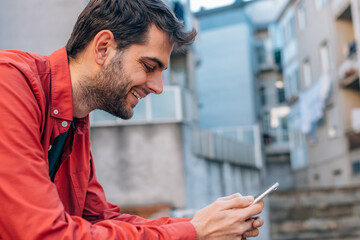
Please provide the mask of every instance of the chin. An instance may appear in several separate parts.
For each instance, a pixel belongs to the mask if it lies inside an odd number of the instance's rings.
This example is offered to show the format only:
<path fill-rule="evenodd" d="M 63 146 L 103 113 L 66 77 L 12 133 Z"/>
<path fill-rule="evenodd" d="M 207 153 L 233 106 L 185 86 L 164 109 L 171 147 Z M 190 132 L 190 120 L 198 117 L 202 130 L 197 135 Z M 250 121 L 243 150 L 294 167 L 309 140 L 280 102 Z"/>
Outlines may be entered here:
<path fill-rule="evenodd" d="M 123 119 L 123 120 L 127 120 L 132 118 L 133 116 L 133 111 L 132 113 L 124 116 L 125 115 L 121 116 L 119 117 Z"/>
<path fill-rule="evenodd" d="M 132 108 L 125 111 L 121 111 L 117 113 L 119 114 L 114 114 L 118 117 L 124 120 L 127 120 L 132 118 L 134 113 L 134 112 Z"/>
<path fill-rule="evenodd" d="M 116 117 L 120 118 L 124 120 L 128 120 L 128 119 L 132 118 L 133 114 L 134 113 L 132 108 L 124 109 L 123 108 L 117 109 L 112 109 L 106 108 L 108 109 L 101 109 Z"/>

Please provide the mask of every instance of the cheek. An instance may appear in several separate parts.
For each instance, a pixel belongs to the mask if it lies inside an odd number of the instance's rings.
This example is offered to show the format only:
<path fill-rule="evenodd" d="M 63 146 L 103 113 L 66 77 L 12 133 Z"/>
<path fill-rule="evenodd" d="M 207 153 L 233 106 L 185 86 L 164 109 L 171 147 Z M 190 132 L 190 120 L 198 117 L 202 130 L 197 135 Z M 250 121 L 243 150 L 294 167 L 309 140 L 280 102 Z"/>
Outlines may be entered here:
<path fill-rule="evenodd" d="M 142 85 L 146 83 L 147 78 L 147 74 L 143 71 L 139 72 L 138 72 L 131 74 L 131 77 L 130 77 L 133 84 L 134 85 Z"/>

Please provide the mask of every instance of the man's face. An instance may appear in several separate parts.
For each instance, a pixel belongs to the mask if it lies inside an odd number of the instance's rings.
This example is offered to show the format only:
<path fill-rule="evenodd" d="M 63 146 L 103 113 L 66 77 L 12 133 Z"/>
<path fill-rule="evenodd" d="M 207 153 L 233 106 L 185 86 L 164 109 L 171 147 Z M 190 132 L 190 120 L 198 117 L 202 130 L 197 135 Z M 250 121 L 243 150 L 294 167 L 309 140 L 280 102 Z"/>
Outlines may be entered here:
<path fill-rule="evenodd" d="M 88 96 L 93 96 L 93 104 L 96 108 L 101 109 L 123 119 L 128 119 L 132 117 L 134 108 L 141 98 L 145 97 L 150 93 L 160 94 L 163 90 L 162 79 L 161 72 L 166 69 L 169 63 L 169 59 L 172 49 L 172 45 L 169 40 L 167 34 L 152 26 L 149 30 L 147 43 L 140 45 L 132 45 L 124 51 L 116 53 L 107 64 L 105 64 L 91 82 L 93 83 L 88 89 L 90 94 Z"/>

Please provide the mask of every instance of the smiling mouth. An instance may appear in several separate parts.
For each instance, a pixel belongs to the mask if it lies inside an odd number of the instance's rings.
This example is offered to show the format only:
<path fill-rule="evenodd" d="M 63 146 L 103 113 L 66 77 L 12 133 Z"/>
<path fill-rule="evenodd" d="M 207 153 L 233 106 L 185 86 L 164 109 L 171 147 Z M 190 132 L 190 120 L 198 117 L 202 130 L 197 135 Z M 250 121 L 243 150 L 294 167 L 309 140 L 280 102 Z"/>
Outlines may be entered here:
<path fill-rule="evenodd" d="M 134 90 L 132 88 L 130 92 L 136 97 L 136 98 L 141 99 L 143 98 Z"/>

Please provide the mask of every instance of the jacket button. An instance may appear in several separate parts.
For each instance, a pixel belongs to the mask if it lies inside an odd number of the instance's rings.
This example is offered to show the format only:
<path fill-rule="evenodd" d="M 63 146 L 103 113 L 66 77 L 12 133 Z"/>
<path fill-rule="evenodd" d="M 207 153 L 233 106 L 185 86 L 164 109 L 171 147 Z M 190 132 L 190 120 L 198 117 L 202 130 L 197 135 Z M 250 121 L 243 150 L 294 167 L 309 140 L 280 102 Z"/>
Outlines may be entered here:
<path fill-rule="evenodd" d="M 60 112 L 56 109 L 52 111 L 54 112 L 53 113 L 56 115 Z"/>
<path fill-rule="evenodd" d="M 63 121 L 62 124 L 63 127 L 67 127 L 68 126 L 68 122 L 67 121 Z"/>

